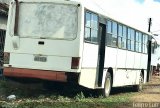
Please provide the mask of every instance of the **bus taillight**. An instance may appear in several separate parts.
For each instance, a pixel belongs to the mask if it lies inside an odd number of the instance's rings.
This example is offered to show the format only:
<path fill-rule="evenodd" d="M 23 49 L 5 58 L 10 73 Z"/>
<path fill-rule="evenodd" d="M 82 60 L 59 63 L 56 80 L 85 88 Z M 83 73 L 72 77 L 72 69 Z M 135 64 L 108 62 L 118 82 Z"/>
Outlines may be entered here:
<path fill-rule="evenodd" d="M 71 69 L 78 69 L 79 67 L 79 62 L 80 58 L 78 57 L 72 57 Z"/>
<path fill-rule="evenodd" d="M 9 64 L 10 54 L 11 53 L 5 52 L 4 53 L 4 64 Z"/>

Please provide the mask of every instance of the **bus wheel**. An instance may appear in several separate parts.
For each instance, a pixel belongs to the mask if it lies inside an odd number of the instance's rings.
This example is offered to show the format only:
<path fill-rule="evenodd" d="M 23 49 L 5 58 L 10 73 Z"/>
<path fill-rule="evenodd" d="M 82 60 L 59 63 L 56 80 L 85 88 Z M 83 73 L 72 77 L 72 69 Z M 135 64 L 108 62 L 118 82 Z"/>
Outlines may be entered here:
<path fill-rule="evenodd" d="M 142 72 L 141 74 L 140 72 L 139 83 L 140 84 L 133 86 L 136 92 L 137 91 L 138 93 L 138 91 L 142 91 L 143 87 L 143 83 L 144 81 Z"/>
<path fill-rule="evenodd" d="M 103 92 L 103 96 L 106 97 L 108 97 L 110 94 L 112 84 L 112 80 L 111 76 L 109 72 L 108 71 L 105 79 L 105 80 Z"/>

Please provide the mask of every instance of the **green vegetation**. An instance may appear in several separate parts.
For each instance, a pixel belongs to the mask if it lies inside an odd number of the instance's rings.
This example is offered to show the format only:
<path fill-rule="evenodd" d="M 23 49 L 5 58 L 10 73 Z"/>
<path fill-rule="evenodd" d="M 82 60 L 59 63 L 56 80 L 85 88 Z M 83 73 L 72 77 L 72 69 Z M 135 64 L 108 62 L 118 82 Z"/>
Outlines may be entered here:
<path fill-rule="evenodd" d="M 124 102 L 127 106 L 128 104 L 128 95 L 125 96 L 111 97 L 107 99 L 103 98 L 85 98 L 78 101 L 79 100 L 74 100 L 61 96 L 55 100 L 51 99 L 52 98 L 35 99 L 18 99 L 14 101 L 2 101 L 0 102 L 0 106 L 3 108 L 90 108 L 88 107 L 97 108 L 111 108 L 115 107 L 115 108 L 120 105 L 124 105 Z"/>
<path fill-rule="evenodd" d="M 62 89 L 58 89 L 58 91 L 54 90 L 47 90 L 43 89 L 42 85 L 38 84 L 36 85 L 38 86 L 31 86 L 23 84 L 1 80 L 0 83 L 0 107 L 5 108 L 111 108 L 123 106 L 128 106 L 129 104 L 129 97 L 133 95 L 135 93 L 126 93 L 118 94 L 118 95 L 113 93 L 110 97 L 106 98 L 102 98 L 104 97 L 100 95 L 91 95 L 93 91 L 85 89 L 77 88 L 77 92 L 73 86 L 73 90 L 64 88 Z M 16 100 L 8 100 L 7 97 L 8 96 L 10 95 L 13 94 L 16 96 Z"/>

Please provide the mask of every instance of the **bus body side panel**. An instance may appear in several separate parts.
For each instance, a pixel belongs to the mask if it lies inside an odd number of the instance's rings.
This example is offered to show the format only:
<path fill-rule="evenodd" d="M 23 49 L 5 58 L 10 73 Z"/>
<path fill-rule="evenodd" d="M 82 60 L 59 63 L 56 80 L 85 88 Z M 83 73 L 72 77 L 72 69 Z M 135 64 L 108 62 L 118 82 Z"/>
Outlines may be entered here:
<path fill-rule="evenodd" d="M 146 54 L 142 54 L 141 59 L 141 68 L 145 70 L 147 69 L 147 61 L 148 55 Z"/>
<path fill-rule="evenodd" d="M 83 86 L 88 88 L 95 89 L 96 79 L 97 75 L 96 77 L 97 73 L 97 69 L 95 68 L 91 69 L 93 68 L 87 68 L 89 69 L 85 68 L 83 69 L 82 67 L 80 75 L 79 84 Z"/>
<path fill-rule="evenodd" d="M 148 55 L 146 54 L 142 54 L 141 59 L 141 69 L 145 70 L 144 71 L 144 83 L 148 82 L 147 81 L 147 63 Z"/>
<path fill-rule="evenodd" d="M 98 45 L 88 43 L 84 43 L 83 56 L 82 54 L 83 58 L 82 63 L 82 67 L 80 75 L 79 84 L 89 88 L 95 88 L 96 76 L 97 67 L 98 53 Z"/>
<path fill-rule="evenodd" d="M 126 50 L 117 49 L 116 64 L 116 70 L 112 73 L 114 73 L 113 76 L 114 74 L 113 79 L 114 77 L 113 82 L 113 86 L 119 86 L 126 85 L 127 75 L 126 77 L 127 72 L 125 68 L 126 68 Z"/>
<path fill-rule="evenodd" d="M 135 59 L 135 52 L 127 51 L 126 64 L 126 68 L 131 69 L 135 68 L 134 67 Z"/>
<path fill-rule="evenodd" d="M 117 50 L 117 54 L 115 51 L 113 54 L 112 49 L 113 48 L 108 47 L 105 48 L 107 48 L 106 52 L 109 52 L 106 54 L 105 67 L 112 67 L 113 69 L 113 85 L 111 86 L 116 87 L 128 85 L 135 85 L 139 84 L 139 78 L 141 70 L 142 68 L 144 71 L 144 84 L 146 81 L 146 74 L 147 58 L 146 60 L 147 56 L 146 54 L 137 53 L 129 51 L 119 49 L 115 48 L 114 47 L 113 49 Z M 107 71 L 107 69 L 104 69 L 103 79 L 103 83 L 102 85 L 104 85 L 105 77 L 105 75 Z M 109 64 L 116 63 L 115 65 L 111 65 L 107 66 L 106 64 L 108 63 Z M 109 51 L 109 49 L 111 53 L 112 52 L 110 55 Z M 115 58 L 115 62 L 113 61 Z M 102 86 L 103 89 L 104 86 Z M 115 53 L 115 57 L 114 55 Z"/>
<path fill-rule="evenodd" d="M 117 52 L 117 60 L 116 67 L 118 68 L 125 69 L 126 67 L 126 61 L 127 51 L 126 50 L 118 49 Z"/>
<path fill-rule="evenodd" d="M 135 53 L 135 56 L 134 67 L 132 68 L 137 69 L 141 69 L 141 56 L 142 58 L 141 53 Z"/>
<path fill-rule="evenodd" d="M 147 70 L 144 70 L 144 83 L 147 83 Z"/>
<path fill-rule="evenodd" d="M 106 68 L 113 67 L 111 68 L 116 68 L 116 64 L 117 60 L 116 61 L 117 55 L 117 48 L 108 47 L 106 46 L 105 60 L 104 67 Z"/>
<path fill-rule="evenodd" d="M 113 84 L 115 81 L 114 81 L 115 79 L 114 75 L 115 76 L 116 69 L 117 59 L 116 61 L 117 55 L 117 48 L 108 47 L 106 46 L 105 60 L 104 67 L 107 69 L 105 70 L 104 71 L 102 83 L 102 87 L 104 87 L 105 80 L 106 76 L 106 72 L 107 72 L 109 67 L 111 67 L 113 70 Z M 113 86 L 115 84 L 111 85 Z"/>

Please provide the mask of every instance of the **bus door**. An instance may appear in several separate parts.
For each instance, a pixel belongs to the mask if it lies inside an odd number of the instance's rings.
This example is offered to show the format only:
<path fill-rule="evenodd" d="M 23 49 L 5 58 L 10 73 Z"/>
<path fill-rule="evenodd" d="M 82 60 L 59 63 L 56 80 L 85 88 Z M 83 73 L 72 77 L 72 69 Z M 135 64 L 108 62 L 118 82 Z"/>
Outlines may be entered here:
<path fill-rule="evenodd" d="M 99 49 L 98 56 L 97 71 L 97 84 L 100 88 L 101 87 L 103 75 L 104 64 L 105 60 L 105 47 L 106 33 L 106 25 L 101 23 L 99 23 Z"/>
<path fill-rule="evenodd" d="M 151 78 L 151 49 L 152 47 L 151 46 L 152 42 L 150 38 L 148 41 L 148 58 L 147 71 L 147 81 L 148 83 Z"/>

